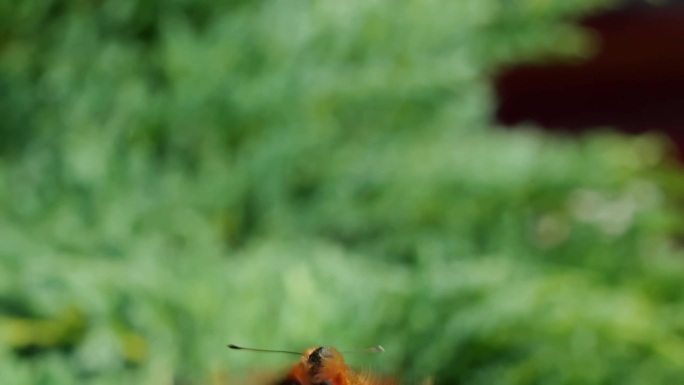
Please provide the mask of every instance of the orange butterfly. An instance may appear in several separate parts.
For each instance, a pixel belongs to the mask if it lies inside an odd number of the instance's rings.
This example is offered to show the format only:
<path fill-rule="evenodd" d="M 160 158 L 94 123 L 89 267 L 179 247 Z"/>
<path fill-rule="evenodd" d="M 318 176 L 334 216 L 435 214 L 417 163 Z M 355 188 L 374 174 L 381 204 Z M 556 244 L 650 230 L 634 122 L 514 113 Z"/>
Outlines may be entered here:
<path fill-rule="evenodd" d="M 342 354 L 336 349 L 332 347 L 313 347 L 308 349 L 301 354 L 289 351 L 269 350 L 245 348 L 234 345 L 227 345 L 232 349 L 246 350 L 268 352 L 277 352 L 301 355 L 300 361 L 292 367 L 284 378 L 274 383 L 273 385 L 397 385 L 397 382 L 389 379 L 376 378 L 368 374 L 355 372 L 348 367 L 344 361 Z M 372 348 L 367 349 L 366 352 L 382 352 L 383 348 L 380 345 Z"/>

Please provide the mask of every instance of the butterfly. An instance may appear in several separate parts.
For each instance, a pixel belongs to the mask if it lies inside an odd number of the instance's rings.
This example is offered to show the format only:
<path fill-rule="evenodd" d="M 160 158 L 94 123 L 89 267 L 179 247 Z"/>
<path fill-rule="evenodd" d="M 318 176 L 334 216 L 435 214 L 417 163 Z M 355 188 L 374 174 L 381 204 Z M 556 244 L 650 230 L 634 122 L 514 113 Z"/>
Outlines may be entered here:
<path fill-rule="evenodd" d="M 235 345 L 227 345 L 231 349 L 267 352 L 276 352 L 301 355 L 300 360 L 287 373 L 284 377 L 276 381 L 271 385 L 398 385 L 398 382 L 391 379 L 375 377 L 368 373 L 363 373 L 352 370 L 347 366 L 341 353 L 333 347 L 313 347 L 306 350 L 302 353 L 287 351 L 246 348 Z M 364 350 L 364 352 L 376 353 L 384 350 L 380 345 Z"/>

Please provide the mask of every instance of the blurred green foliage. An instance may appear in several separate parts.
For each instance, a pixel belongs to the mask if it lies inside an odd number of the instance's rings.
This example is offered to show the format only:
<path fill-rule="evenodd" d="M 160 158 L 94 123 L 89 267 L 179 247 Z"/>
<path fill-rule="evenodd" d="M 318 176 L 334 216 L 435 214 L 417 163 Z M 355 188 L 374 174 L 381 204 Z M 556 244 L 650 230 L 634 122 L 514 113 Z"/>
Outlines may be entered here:
<path fill-rule="evenodd" d="M 488 77 L 498 66 L 511 61 L 582 55 L 592 42 L 562 20 L 606 4 L 590 0 L 340 1 L 30 0 L 0 3 L 0 242 L 0 383 L 5 384 L 226 384 L 248 369 L 271 369 L 290 364 L 291 357 L 263 356 L 227 351 L 229 341 L 258 347 L 296 349 L 322 344 L 350 348 L 384 343 L 388 354 L 375 358 L 350 358 L 351 364 L 399 374 L 408 379 L 434 375 L 437 384 L 674 384 L 684 375 L 684 310 L 680 285 L 684 267 L 675 240 L 681 229 L 678 200 L 682 179 L 662 165 L 663 144 L 656 138 L 596 134 L 575 140 L 548 137 L 531 127 L 513 132 L 498 129 L 491 124 L 492 97 Z"/>

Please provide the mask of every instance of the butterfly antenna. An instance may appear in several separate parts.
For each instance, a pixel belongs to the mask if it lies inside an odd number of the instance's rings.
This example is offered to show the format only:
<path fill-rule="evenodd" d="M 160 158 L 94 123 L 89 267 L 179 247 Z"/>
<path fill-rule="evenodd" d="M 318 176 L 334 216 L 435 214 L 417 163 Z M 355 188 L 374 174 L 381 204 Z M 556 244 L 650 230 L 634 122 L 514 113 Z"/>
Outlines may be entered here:
<path fill-rule="evenodd" d="M 244 350 L 260 352 L 279 353 L 293 354 L 297 355 L 301 355 L 301 353 L 292 351 L 280 350 L 259 349 L 255 348 L 242 347 L 237 345 L 231 344 L 230 344 L 226 346 L 231 349 L 238 350 Z"/>
<path fill-rule="evenodd" d="M 384 348 L 380 345 L 375 346 L 359 350 L 345 351 L 341 353 L 348 354 L 365 354 L 363 353 L 375 354 L 384 352 Z"/>

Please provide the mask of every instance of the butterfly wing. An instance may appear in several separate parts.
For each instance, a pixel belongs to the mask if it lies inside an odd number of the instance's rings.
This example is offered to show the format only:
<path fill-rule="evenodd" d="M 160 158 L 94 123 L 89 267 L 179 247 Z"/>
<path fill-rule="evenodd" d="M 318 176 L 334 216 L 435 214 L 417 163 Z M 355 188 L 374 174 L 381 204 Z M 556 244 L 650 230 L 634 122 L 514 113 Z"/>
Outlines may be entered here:
<path fill-rule="evenodd" d="M 388 378 L 384 378 L 373 376 L 371 373 L 365 372 L 358 373 L 350 372 L 348 378 L 349 376 L 349 385 L 398 385 L 398 382 Z"/>

